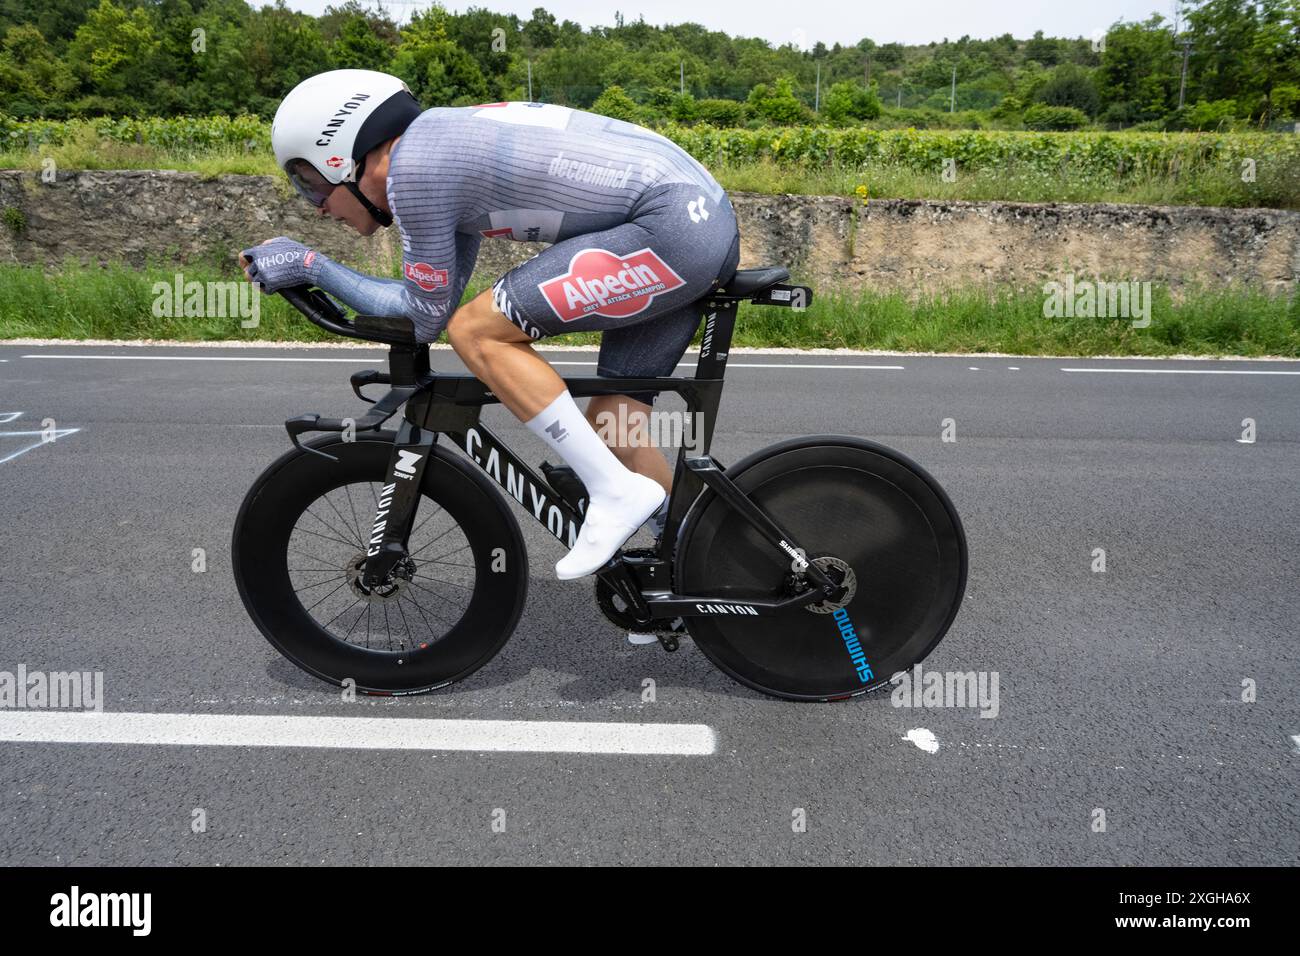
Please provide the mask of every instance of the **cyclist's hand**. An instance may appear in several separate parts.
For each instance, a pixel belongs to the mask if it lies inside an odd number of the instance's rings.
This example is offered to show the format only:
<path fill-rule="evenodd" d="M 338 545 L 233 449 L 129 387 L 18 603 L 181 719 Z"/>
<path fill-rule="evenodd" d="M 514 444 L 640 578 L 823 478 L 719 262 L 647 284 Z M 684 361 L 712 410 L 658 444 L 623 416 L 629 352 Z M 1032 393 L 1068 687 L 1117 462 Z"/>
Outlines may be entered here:
<path fill-rule="evenodd" d="M 276 237 L 256 246 L 242 251 L 240 261 L 249 280 L 260 283 L 263 292 L 270 294 L 285 288 L 315 283 L 320 271 L 320 254 L 300 243 L 286 237 Z"/>

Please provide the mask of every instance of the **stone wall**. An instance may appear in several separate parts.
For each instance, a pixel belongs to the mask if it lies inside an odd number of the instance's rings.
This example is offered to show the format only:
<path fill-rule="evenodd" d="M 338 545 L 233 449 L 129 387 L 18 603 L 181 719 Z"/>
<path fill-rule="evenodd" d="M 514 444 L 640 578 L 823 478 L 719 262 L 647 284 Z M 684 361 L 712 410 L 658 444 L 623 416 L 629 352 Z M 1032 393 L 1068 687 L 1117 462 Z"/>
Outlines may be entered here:
<path fill-rule="evenodd" d="M 925 290 L 982 283 L 1036 285 L 1070 270 L 1089 277 L 1138 279 L 1181 288 L 1190 283 L 1212 286 L 1251 284 L 1280 294 L 1300 282 L 1300 212 L 1255 209 L 889 200 L 860 201 L 838 197 L 733 193 L 742 235 L 742 267 L 782 263 L 819 288 Z M 321 220 L 276 177 L 228 175 L 206 180 L 197 174 L 168 171 L 90 171 L 63 173 L 47 185 L 33 172 L 0 170 L 0 256 L 9 261 L 55 264 L 69 256 L 85 262 L 186 262 L 223 255 L 276 235 L 290 235 L 360 268 L 389 269 L 400 252 L 394 230 L 384 230 L 365 240 L 333 220 Z M 494 276 L 542 249 L 539 244 L 484 242 L 479 261 L 479 272 Z"/>

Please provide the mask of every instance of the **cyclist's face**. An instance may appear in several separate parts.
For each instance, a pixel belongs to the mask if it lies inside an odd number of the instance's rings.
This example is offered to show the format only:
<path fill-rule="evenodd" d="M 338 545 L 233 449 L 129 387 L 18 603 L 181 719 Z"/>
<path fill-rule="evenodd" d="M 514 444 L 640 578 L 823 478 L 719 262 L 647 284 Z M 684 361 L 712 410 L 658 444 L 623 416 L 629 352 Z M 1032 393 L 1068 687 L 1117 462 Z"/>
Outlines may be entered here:
<path fill-rule="evenodd" d="M 302 161 L 293 161 L 285 167 L 296 188 L 308 201 L 317 206 L 322 217 L 330 216 L 351 226 L 363 236 L 369 236 L 379 228 L 379 224 L 348 188 L 327 183 L 314 168 Z M 390 153 L 400 136 L 371 150 L 367 155 L 357 187 L 380 209 L 388 211 L 386 187 Z"/>
<path fill-rule="evenodd" d="M 379 224 L 348 189 L 341 186 L 332 190 L 320 209 L 320 216 L 329 216 L 352 227 L 363 236 L 369 236 L 379 228 Z M 371 193 L 366 187 L 363 175 L 363 182 L 359 184 L 368 197 L 375 201 Z"/>

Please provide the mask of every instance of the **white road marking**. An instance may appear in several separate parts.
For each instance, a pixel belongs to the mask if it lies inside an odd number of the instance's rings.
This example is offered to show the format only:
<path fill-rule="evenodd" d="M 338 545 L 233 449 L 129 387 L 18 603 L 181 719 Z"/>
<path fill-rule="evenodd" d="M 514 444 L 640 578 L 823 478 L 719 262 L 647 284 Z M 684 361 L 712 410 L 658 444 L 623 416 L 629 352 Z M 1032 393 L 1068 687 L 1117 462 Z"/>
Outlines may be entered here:
<path fill-rule="evenodd" d="M 680 755 L 708 755 L 717 752 L 716 734 L 709 725 L 554 721 L 317 717 L 302 716 L 20 711 L 0 711 L 0 741 L 38 743 L 275 747 L 387 750 Z"/>
<path fill-rule="evenodd" d="M 80 428 L 70 428 L 68 429 L 55 429 L 50 433 L 51 437 L 47 439 L 45 431 L 37 431 L 0 432 L 0 438 L 15 437 L 38 437 L 37 441 L 25 446 L 14 452 L 0 458 L 0 465 L 18 457 L 45 444 L 49 444 L 60 438 L 79 432 Z"/>
<path fill-rule="evenodd" d="M 383 356 L 356 356 L 349 358 L 258 357 L 252 356 L 165 356 L 143 355 L 83 355 L 61 354 L 28 354 L 20 357 L 26 358 L 107 360 L 200 361 L 257 362 L 341 363 L 355 363 L 359 361 L 383 361 Z"/>
<path fill-rule="evenodd" d="M 1008 370 L 1011 370 L 1016 371 L 1020 370 L 1020 367 L 1012 366 L 1007 366 Z"/>
<path fill-rule="evenodd" d="M 17 411 L 15 412 L 0 412 L 0 424 L 6 424 L 14 421 L 23 415 L 23 411 Z"/>
<path fill-rule="evenodd" d="M 1119 368 L 1065 368 L 1060 369 L 1065 372 L 1090 373 L 1168 374 L 1253 375 L 1300 375 L 1300 371 L 1266 370 L 1187 369 Z"/>
<path fill-rule="evenodd" d="M 902 739 L 912 742 L 920 749 L 928 753 L 936 753 L 939 748 L 939 744 L 933 732 L 924 728 L 916 728 L 909 731 Z"/>
<path fill-rule="evenodd" d="M 1295 752 L 1300 755 L 1300 735 L 1292 735 L 1291 740 L 1295 747 Z"/>
<path fill-rule="evenodd" d="M 230 356 L 183 356 L 28 354 L 24 358 L 108 360 L 204 361 L 249 362 L 349 363 L 355 363 L 359 361 L 383 361 L 383 357 L 319 358 Z M 826 369 L 872 370 L 904 370 L 904 366 L 898 365 L 818 364 L 729 363 L 729 368 Z M 548 364 L 559 366 L 596 366 L 598 362 L 572 361 L 553 361 Z M 695 365 L 694 361 L 678 363 L 680 365 Z"/>

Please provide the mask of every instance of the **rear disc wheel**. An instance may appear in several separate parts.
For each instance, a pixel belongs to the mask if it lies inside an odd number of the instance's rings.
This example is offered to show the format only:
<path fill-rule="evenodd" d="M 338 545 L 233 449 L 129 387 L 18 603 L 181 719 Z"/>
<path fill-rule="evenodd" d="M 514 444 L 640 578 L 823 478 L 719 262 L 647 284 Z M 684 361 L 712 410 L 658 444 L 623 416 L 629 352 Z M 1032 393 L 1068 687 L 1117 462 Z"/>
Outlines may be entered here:
<path fill-rule="evenodd" d="M 798 439 L 762 450 L 727 470 L 727 476 L 809 552 L 805 557 L 847 588 L 839 602 L 824 601 L 773 616 L 719 614 L 685 619 L 695 643 L 721 669 L 746 686 L 786 700 L 824 701 L 860 695 L 887 685 L 891 676 L 924 659 L 943 637 L 960 607 L 965 588 L 967 557 L 963 528 L 950 500 L 931 476 L 900 453 L 866 440 L 834 436 Z M 802 590 L 798 568 L 774 555 L 772 545 L 713 493 L 707 490 L 691 509 L 678 542 L 675 591 L 740 603 L 747 597 L 777 600 Z"/>

